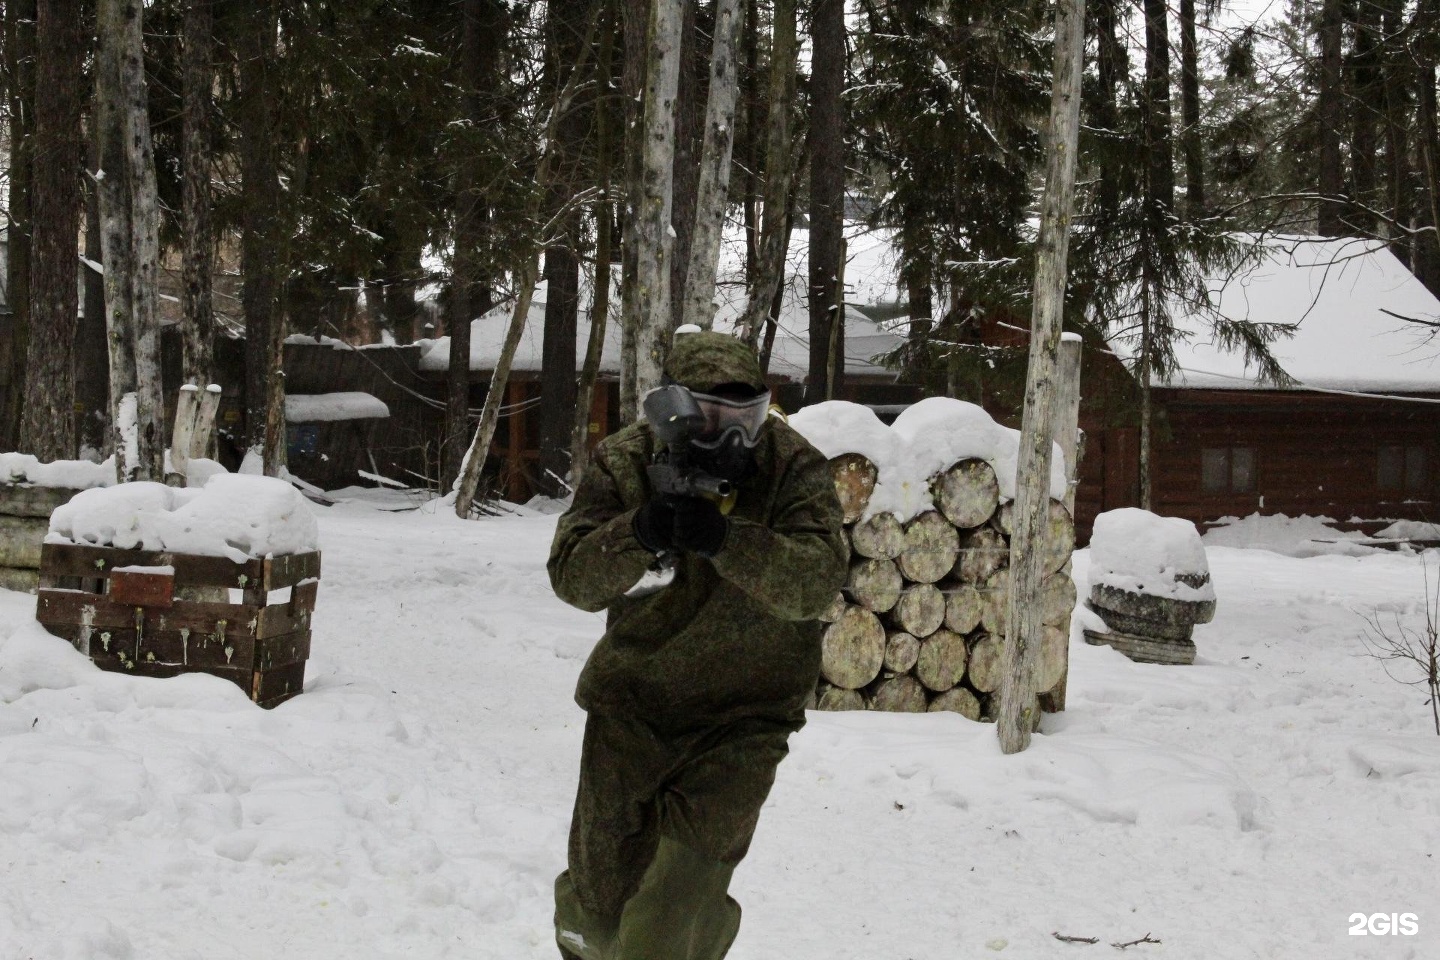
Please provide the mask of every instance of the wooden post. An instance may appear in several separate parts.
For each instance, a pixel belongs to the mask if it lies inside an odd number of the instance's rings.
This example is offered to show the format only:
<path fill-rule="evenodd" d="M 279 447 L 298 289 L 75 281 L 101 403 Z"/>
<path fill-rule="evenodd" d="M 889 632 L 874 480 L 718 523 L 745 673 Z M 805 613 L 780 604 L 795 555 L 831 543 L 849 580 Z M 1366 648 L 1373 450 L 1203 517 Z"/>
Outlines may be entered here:
<path fill-rule="evenodd" d="M 185 487 L 186 470 L 191 453 L 193 436 L 200 404 L 199 387 L 188 383 L 181 387 L 178 394 L 170 447 L 171 472 L 167 473 L 165 480 L 168 485 Z"/>
<path fill-rule="evenodd" d="M 1018 467 L 1011 559 L 1011 587 L 996 730 L 1003 753 L 1012 754 L 1027 748 L 1038 707 L 1034 679 L 1043 634 L 1042 605 L 1029 600 L 1040 595 L 1044 558 L 1056 379 L 1067 270 L 1068 235 L 1073 204 L 1075 160 L 1078 142 L 1084 27 L 1084 0 L 1056 0 L 1055 59 L 1045 193 L 1042 202 L 1026 393 Z"/>
<path fill-rule="evenodd" d="M 1066 509 L 1073 518 L 1074 513 L 1080 449 L 1078 424 L 1082 359 L 1082 337 L 1075 333 L 1062 333 L 1059 349 L 1053 441 L 1060 447 L 1064 457 L 1067 486 L 1065 500 Z M 1060 712 L 1065 709 L 1068 674 L 1068 641 L 1064 653 L 1065 673 L 1057 686 L 1040 696 L 1041 709 L 1046 712 Z M 1074 550 L 1073 538 L 1071 543 L 1065 545 L 1067 552 Z"/>

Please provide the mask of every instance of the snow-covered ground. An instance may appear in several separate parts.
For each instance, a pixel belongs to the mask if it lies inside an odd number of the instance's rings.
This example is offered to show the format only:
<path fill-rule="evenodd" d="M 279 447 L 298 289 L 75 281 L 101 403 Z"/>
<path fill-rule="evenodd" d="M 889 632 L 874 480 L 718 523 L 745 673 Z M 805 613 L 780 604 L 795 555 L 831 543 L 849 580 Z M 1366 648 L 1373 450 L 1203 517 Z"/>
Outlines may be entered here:
<path fill-rule="evenodd" d="M 543 572 L 554 516 L 526 515 L 463 524 L 441 509 L 389 512 L 404 496 L 371 494 L 320 512 L 324 570 L 306 694 L 268 713 L 251 707 L 229 682 L 197 676 L 159 682 L 101 673 L 33 623 L 33 597 L 0 591 L 0 960 L 214 960 L 258 957 L 552 959 L 550 886 L 563 861 L 583 720 L 570 692 L 603 620 L 557 602 Z M 957 960 L 977 957 L 1078 958 L 1122 955 L 1108 944 L 1152 937 L 1123 956 L 1212 959 L 1440 958 L 1440 747 L 1419 689 L 1398 685 L 1361 652 L 1362 613 L 1374 608 L 1415 615 L 1424 591 L 1421 559 L 1390 553 L 1302 558 L 1209 545 L 1219 613 L 1195 634 L 1201 660 L 1194 667 L 1137 666 L 1108 649 L 1073 642 L 1069 705 L 1022 756 L 1001 757 L 992 728 L 951 715 L 814 714 L 793 745 L 733 891 L 746 910 L 734 960 Z M 1352 913 L 1417 913 L 1418 935 L 1348 935 Z M 1097 945 L 1059 943 L 1051 933 L 1100 938 Z M 1089 556 L 1075 559 L 1083 596 Z"/>

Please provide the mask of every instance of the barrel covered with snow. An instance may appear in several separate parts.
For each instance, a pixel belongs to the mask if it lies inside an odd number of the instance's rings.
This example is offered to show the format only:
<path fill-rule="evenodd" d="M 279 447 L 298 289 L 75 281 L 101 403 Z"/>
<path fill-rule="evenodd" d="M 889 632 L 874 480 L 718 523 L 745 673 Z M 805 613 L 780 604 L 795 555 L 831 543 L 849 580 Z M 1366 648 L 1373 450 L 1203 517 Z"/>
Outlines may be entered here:
<path fill-rule="evenodd" d="M 1136 508 L 1124 508 L 1100 514 L 1096 519 L 1091 540 L 1091 604 L 1102 609 L 1145 620 L 1183 624 L 1205 623 L 1214 617 L 1215 597 L 1204 547 L 1194 523 L 1180 518 L 1164 517 Z"/>
<path fill-rule="evenodd" d="M 134 482 L 83 491 L 53 513 L 46 542 L 226 557 L 237 563 L 253 558 L 310 552 L 319 549 L 318 524 L 305 498 L 285 480 L 261 476 L 222 474 L 211 477 L 202 488 L 176 488 L 153 482 Z"/>
<path fill-rule="evenodd" d="M 953 398 L 931 397 L 907 407 L 889 427 L 868 407 L 846 401 L 827 401 L 804 408 L 789 418 L 789 424 L 829 459 L 853 452 L 867 458 L 877 469 L 877 481 L 865 514 L 892 513 L 904 521 L 934 508 L 930 479 L 954 464 L 967 459 L 985 460 L 994 468 L 1002 501 L 1015 499 L 1020 432 L 1000 425 L 980 406 Z M 1063 501 L 1067 488 L 1064 457 L 1058 445 L 1053 445 L 1048 488 L 1051 498 Z"/>

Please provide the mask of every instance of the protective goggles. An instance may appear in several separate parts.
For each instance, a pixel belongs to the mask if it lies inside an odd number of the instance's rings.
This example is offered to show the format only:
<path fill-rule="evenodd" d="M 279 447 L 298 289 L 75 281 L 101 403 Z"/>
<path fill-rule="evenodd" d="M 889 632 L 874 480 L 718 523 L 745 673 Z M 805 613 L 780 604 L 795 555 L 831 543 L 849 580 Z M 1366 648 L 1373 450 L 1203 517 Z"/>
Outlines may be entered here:
<path fill-rule="evenodd" d="M 744 446 L 753 447 L 758 443 L 760 432 L 767 419 L 770 405 L 770 393 L 766 391 L 754 397 L 739 400 L 729 399 L 692 391 L 692 395 L 705 419 L 705 427 L 702 433 L 691 441 L 693 445 L 706 449 L 718 449 L 731 435 L 738 435 Z"/>

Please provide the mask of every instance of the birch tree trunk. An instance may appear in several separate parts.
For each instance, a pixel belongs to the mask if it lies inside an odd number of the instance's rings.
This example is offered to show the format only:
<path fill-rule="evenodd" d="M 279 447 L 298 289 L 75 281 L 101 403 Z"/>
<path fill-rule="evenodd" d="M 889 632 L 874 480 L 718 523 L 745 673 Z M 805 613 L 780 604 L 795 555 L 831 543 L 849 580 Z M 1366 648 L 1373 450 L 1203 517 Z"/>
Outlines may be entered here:
<path fill-rule="evenodd" d="M 121 480 L 163 480 L 164 432 L 158 304 L 159 254 L 159 211 L 143 61 L 143 5 L 141 0 L 102 0 L 97 6 L 97 32 L 101 43 L 97 60 L 97 112 L 100 127 L 102 172 L 100 196 L 107 308 L 112 364 L 112 429 L 116 431 L 117 469 Z"/>
<path fill-rule="evenodd" d="M 1009 637 L 1005 647 L 996 730 L 1004 753 L 1015 753 L 1027 748 L 1037 709 L 1034 676 L 1043 635 L 1042 605 L 1028 601 L 1039 595 L 1044 572 L 1055 379 L 1064 306 L 1069 232 L 1072 213 L 1084 45 L 1084 0 L 1057 0 L 1055 58 L 1045 192 L 1042 202 L 1026 394 L 1019 457 L 1011 561 L 1011 585 L 1007 619 Z"/>
<path fill-rule="evenodd" d="M 769 88 L 769 112 L 759 265 L 740 326 L 741 336 L 750 346 L 756 344 L 761 326 L 783 281 L 787 238 L 786 222 L 793 166 L 790 108 L 796 51 L 796 0 L 775 0 Z"/>
<path fill-rule="evenodd" d="M 211 150 L 214 110 L 211 93 L 214 85 L 212 0 L 187 0 L 183 24 L 183 193 L 182 202 L 183 342 L 182 379 L 203 388 L 214 381 L 214 319 L 212 291 L 214 264 L 214 242 L 211 223 Z"/>
<path fill-rule="evenodd" d="M 84 148 L 81 137 L 81 68 L 84 51 L 82 4 L 77 0 L 50 0 L 39 5 L 35 37 L 35 123 L 33 139 L 31 274 L 29 292 L 29 327 L 23 409 L 20 422 L 19 449 L 46 461 L 76 457 L 74 347 L 78 321 L 76 273 Z"/>
<path fill-rule="evenodd" d="M 623 425 L 636 419 L 639 407 L 636 376 L 637 370 L 637 332 L 641 322 L 642 302 L 639 293 L 638 221 L 637 217 L 643 145 L 643 111 L 650 0 L 622 0 L 624 64 L 621 83 L 624 108 L 624 158 L 623 181 L 621 317 L 621 365 L 619 390 L 620 418 Z"/>
<path fill-rule="evenodd" d="M 711 66 L 711 71 L 695 222 L 685 286 L 683 321 L 709 329 L 713 326 L 715 279 L 720 245 L 727 207 L 738 90 L 738 67 L 735 54 L 743 18 L 740 0 L 717 0 Z"/>
<path fill-rule="evenodd" d="M 675 107 L 679 78 L 682 14 L 680 0 L 653 0 L 647 54 L 640 185 L 636 207 L 637 294 L 640 302 L 639 324 L 636 333 L 636 381 L 637 401 L 660 383 L 673 327 L 670 297 L 670 263 L 674 236 L 671 221 L 675 132 Z"/>

